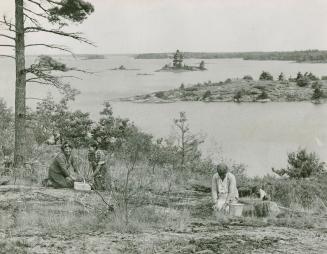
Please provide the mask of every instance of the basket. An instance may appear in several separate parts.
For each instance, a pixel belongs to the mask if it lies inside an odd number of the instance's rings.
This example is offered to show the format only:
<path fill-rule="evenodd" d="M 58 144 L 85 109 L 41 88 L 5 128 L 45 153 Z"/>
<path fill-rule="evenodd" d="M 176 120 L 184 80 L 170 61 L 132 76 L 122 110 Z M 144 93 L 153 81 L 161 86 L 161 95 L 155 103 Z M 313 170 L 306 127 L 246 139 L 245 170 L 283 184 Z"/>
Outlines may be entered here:
<path fill-rule="evenodd" d="M 229 210 L 229 214 L 232 216 L 236 216 L 238 217 L 242 216 L 242 213 L 244 205 L 239 203 L 235 203 L 237 204 L 230 204 Z"/>

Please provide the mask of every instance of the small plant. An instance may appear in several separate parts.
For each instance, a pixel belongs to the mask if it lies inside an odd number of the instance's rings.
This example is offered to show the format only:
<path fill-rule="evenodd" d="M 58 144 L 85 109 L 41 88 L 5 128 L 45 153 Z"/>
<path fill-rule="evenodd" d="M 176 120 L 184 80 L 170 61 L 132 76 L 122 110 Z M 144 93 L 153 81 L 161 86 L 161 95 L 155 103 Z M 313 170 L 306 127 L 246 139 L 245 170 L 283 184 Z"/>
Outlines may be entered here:
<path fill-rule="evenodd" d="M 263 71 L 260 76 L 259 79 L 260 80 L 273 80 L 273 77 L 269 72 Z"/>
<path fill-rule="evenodd" d="M 262 90 L 261 94 L 259 94 L 259 97 L 258 95 L 257 100 L 262 100 L 270 98 L 268 96 L 268 95 L 265 90 Z"/>
<path fill-rule="evenodd" d="M 238 90 L 234 96 L 235 97 L 233 97 L 236 102 L 240 102 L 241 97 L 242 99 L 243 94 L 244 94 L 242 90 Z"/>
<path fill-rule="evenodd" d="M 212 95 L 210 90 L 208 90 L 203 94 L 202 99 L 203 100 L 208 99 L 206 98 L 210 99 L 211 95 Z"/>
<path fill-rule="evenodd" d="M 285 79 L 283 72 L 282 71 L 278 77 L 279 82 L 280 81 L 284 81 Z"/>
<path fill-rule="evenodd" d="M 249 75 L 245 75 L 243 78 L 243 80 L 252 81 L 253 79 L 253 77 Z"/>

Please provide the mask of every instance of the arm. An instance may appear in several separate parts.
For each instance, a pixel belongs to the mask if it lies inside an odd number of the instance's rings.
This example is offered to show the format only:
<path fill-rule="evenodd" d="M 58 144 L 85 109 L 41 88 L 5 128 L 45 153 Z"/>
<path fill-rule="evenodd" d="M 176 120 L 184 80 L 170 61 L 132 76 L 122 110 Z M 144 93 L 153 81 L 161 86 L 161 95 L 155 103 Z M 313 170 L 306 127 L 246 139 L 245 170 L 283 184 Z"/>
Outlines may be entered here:
<path fill-rule="evenodd" d="M 217 181 L 215 175 L 214 175 L 212 179 L 212 198 L 214 203 L 216 203 L 216 202 L 218 198 Z"/>
<path fill-rule="evenodd" d="M 73 168 L 75 173 L 79 174 L 79 173 L 76 163 L 76 159 L 72 156 L 70 156 L 70 163 Z"/>
<path fill-rule="evenodd" d="M 226 202 L 230 202 L 233 198 L 234 200 L 235 191 L 237 188 L 236 183 L 236 179 L 234 175 L 230 175 L 228 183 L 228 193 L 227 197 Z"/>
<path fill-rule="evenodd" d="M 68 166 L 66 162 L 66 159 L 64 154 L 59 154 L 56 158 L 57 163 L 62 173 L 65 177 L 69 177 L 70 175 L 68 170 Z"/>

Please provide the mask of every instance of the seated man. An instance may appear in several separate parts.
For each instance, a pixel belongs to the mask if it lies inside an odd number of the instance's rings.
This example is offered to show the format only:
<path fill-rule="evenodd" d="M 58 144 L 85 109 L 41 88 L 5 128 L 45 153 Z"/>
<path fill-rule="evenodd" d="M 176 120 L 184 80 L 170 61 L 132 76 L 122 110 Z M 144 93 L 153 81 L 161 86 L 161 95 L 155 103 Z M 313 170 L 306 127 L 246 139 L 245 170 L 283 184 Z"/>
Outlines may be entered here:
<path fill-rule="evenodd" d="M 214 204 L 214 208 L 216 211 L 229 212 L 229 205 L 237 202 L 239 197 L 238 192 L 236 185 L 236 179 L 234 175 L 228 171 L 227 165 L 223 163 L 217 164 L 217 173 L 214 174 L 212 180 L 212 196 Z"/>
<path fill-rule="evenodd" d="M 71 157 L 72 145 L 67 142 L 64 142 L 61 147 L 61 151 L 54 159 L 51 164 L 49 168 L 48 179 L 47 179 L 53 187 L 58 188 L 73 188 L 74 182 L 76 180 L 72 175 L 69 169 L 70 169 L 71 166 L 77 174 L 78 173 L 72 156 Z"/>

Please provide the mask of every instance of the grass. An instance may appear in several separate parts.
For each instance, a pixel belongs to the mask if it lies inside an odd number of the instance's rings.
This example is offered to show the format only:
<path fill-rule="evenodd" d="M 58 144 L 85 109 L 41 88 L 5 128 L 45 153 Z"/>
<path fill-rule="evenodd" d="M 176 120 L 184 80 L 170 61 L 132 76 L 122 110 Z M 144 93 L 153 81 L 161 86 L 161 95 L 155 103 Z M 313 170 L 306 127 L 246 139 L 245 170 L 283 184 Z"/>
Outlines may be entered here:
<path fill-rule="evenodd" d="M 99 196 L 95 194 L 79 194 L 68 196 L 66 200 L 58 203 L 48 200 L 42 205 L 43 200 L 37 204 L 37 198 L 24 201 L 19 207 L 15 221 L 15 229 L 20 232 L 36 231 L 45 232 L 59 232 L 96 230 L 101 229 L 111 232 L 130 233 L 134 234 L 154 230 L 180 232 L 187 232 L 192 228 L 192 224 L 195 220 L 210 221 L 223 225 L 267 226 L 271 225 L 300 228 L 315 228 L 321 225 L 326 225 L 326 220 L 321 218 L 327 213 L 326 204 L 327 176 L 305 180 L 293 180 L 271 177 L 238 179 L 240 184 L 256 185 L 260 184 L 280 206 L 284 206 L 288 208 L 280 217 L 261 218 L 250 216 L 239 218 L 232 218 L 227 216 L 217 217 L 212 217 L 210 193 L 203 193 L 199 196 L 193 196 L 190 185 L 193 180 L 210 185 L 210 174 L 199 174 L 187 171 L 183 172 L 177 171 L 173 172 L 168 168 L 157 168 L 153 174 L 151 167 L 144 162 L 140 162 L 132 173 L 130 183 L 128 187 L 129 204 L 127 210 L 130 223 L 125 223 L 126 210 L 124 209 L 122 191 L 124 187 L 127 169 L 125 163 L 112 157 L 108 157 L 108 191 L 100 193 L 107 202 L 114 203 L 115 212 L 110 212 Z M 34 166 L 31 171 L 24 169 L 13 171 L 10 176 L 12 181 L 16 180 L 16 184 L 26 184 L 34 186 L 40 186 L 42 181 L 47 175 L 48 164 L 58 151 L 59 147 L 43 146 L 35 151 Z M 78 158 L 78 167 L 82 175 L 86 178 L 90 172 L 87 161 L 87 152 L 84 148 L 73 152 Z M 33 175 L 26 179 L 32 171 Z"/>

